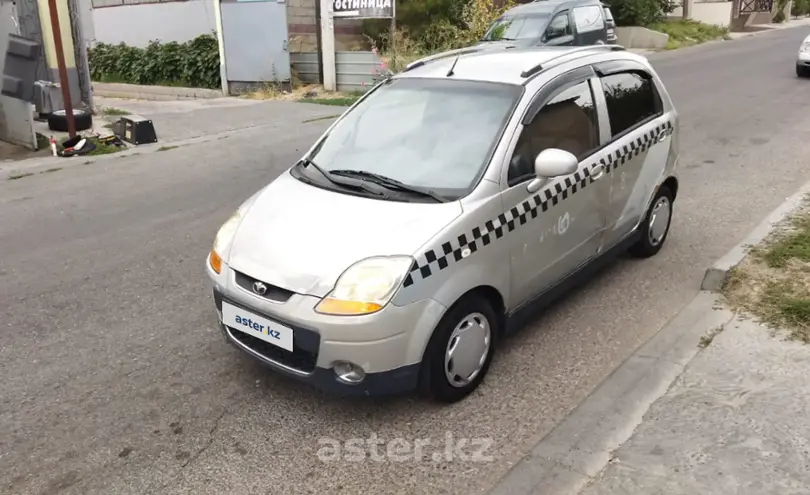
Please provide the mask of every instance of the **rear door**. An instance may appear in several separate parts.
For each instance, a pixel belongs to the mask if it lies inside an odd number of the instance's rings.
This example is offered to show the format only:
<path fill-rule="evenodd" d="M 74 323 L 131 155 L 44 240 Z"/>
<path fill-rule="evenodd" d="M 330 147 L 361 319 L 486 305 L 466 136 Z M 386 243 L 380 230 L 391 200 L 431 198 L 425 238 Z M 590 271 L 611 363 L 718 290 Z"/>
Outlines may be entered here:
<path fill-rule="evenodd" d="M 599 43 L 606 43 L 606 25 L 603 10 L 599 5 L 588 5 L 584 6 L 576 7 L 572 10 L 577 45 L 591 45 Z"/>
<path fill-rule="evenodd" d="M 616 244 L 635 229 L 646 212 L 647 204 L 666 167 L 670 149 L 673 117 L 666 111 L 657 82 L 651 73 L 634 61 L 598 63 L 594 68 L 599 77 L 594 80 L 596 101 L 607 112 L 607 123 L 610 130 L 608 143 L 603 149 L 607 154 L 607 162 L 611 185 L 604 242 L 606 248 Z"/>

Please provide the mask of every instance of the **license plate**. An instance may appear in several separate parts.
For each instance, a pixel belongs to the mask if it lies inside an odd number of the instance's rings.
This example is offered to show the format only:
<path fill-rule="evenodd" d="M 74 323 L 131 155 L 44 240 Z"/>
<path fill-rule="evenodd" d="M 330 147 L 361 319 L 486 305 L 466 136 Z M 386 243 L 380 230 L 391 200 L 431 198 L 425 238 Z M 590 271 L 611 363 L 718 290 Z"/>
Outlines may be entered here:
<path fill-rule="evenodd" d="M 254 337 L 292 352 L 293 350 L 293 330 L 290 328 L 253 313 L 234 306 L 223 301 L 222 306 L 222 312 L 223 324 L 233 329 Z"/>

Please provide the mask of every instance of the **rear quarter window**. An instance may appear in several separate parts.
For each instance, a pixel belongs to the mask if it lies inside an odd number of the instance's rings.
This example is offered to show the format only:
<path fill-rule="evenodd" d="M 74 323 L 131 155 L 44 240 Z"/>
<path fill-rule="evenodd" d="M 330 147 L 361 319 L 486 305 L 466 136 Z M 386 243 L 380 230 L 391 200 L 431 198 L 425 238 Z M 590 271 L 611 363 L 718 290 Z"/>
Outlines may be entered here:
<path fill-rule="evenodd" d="M 608 112 L 612 136 L 615 137 L 625 133 L 637 127 L 647 121 L 663 113 L 663 104 L 655 85 L 648 73 L 623 72 L 602 77 L 601 79 Z"/>
<path fill-rule="evenodd" d="M 574 19 L 577 32 L 582 33 L 597 31 L 603 29 L 605 25 L 601 7 L 595 5 L 589 6 L 577 7 L 573 9 Z"/>

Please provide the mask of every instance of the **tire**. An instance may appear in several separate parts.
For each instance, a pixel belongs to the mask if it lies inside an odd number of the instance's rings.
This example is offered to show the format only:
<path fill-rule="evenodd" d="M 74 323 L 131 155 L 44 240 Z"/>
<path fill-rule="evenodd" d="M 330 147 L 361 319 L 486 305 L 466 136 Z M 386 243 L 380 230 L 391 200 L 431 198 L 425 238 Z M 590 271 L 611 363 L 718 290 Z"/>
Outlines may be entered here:
<path fill-rule="evenodd" d="M 499 329 L 497 316 L 491 305 L 483 296 L 474 293 L 463 297 L 447 311 L 435 329 L 426 349 L 420 372 L 420 388 L 423 395 L 435 401 L 445 403 L 455 403 L 465 398 L 479 386 L 488 372 L 495 351 Z M 488 344 L 479 349 L 484 362 L 471 380 L 462 380 L 452 384 L 445 367 L 445 358 L 448 354 L 451 339 L 462 325 L 475 322 L 485 323 L 488 330 Z M 468 337 L 475 337 L 486 334 L 486 330 L 477 331 L 475 327 L 467 327 Z M 477 340 L 471 340 L 468 344 L 482 343 Z M 459 370 L 458 365 L 453 371 Z M 470 374 L 464 378 L 470 378 Z"/>
<path fill-rule="evenodd" d="M 648 258 L 653 256 L 659 252 L 667 239 L 671 224 L 674 198 L 672 192 L 668 187 L 664 185 L 659 188 L 654 198 L 643 222 L 639 227 L 642 237 L 633 245 L 628 250 L 629 254 L 638 258 Z M 655 219 L 667 221 L 663 226 L 655 221 Z M 666 218 L 658 217 L 659 214 L 665 214 Z"/>
<path fill-rule="evenodd" d="M 50 130 L 60 132 L 68 132 L 68 124 L 65 110 L 58 110 L 51 113 L 48 118 L 48 126 Z M 73 113 L 75 122 L 75 127 L 77 132 L 86 130 L 92 128 L 92 114 L 86 111 L 79 109 L 73 109 Z"/>

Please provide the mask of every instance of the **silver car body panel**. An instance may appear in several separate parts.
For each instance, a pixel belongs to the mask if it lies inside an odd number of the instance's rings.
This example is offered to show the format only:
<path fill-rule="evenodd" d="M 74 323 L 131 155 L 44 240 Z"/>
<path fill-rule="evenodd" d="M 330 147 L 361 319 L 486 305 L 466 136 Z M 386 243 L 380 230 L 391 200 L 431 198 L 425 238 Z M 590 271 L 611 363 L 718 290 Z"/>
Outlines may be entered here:
<path fill-rule="evenodd" d="M 678 118 L 667 92 L 644 56 L 594 47 L 592 51 L 545 47 L 481 52 L 459 56 L 452 78 L 524 85 L 524 92 L 478 185 L 462 199 L 448 203 L 383 201 L 326 190 L 299 181 L 286 172 L 253 197 L 235 233 L 220 274 L 207 267 L 216 292 L 264 316 L 311 329 L 321 335 L 317 366 L 326 370 L 342 359 L 361 365 L 367 373 L 382 372 L 418 364 L 434 329 L 447 309 L 469 290 L 485 286 L 500 293 L 505 311 L 512 313 L 635 232 L 663 180 L 676 177 Z M 663 103 L 663 113 L 627 135 L 610 142 L 608 118 L 598 76 L 585 77 L 592 87 L 599 120 L 601 148 L 583 160 L 575 174 L 546 180 L 539 191 L 529 194 L 526 182 L 508 187 L 507 168 L 527 113 L 538 108 L 531 103 L 568 72 L 618 59 L 651 73 Z M 398 291 L 383 310 L 364 316 L 328 316 L 315 311 L 316 304 L 333 288 L 339 276 L 353 264 L 369 256 L 411 255 L 415 262 Z M 287 302 L 274 303 L 253 294 L 234 283 L 234 270 L 294 293 Z M 456 57 L 447 57 L 396 75 L 400 78 L 445 78 Z M 542 62 L 550 66 L 526 79 L 519 74 Z M 342 116 L 323 134 L 322 140 Z"/>

